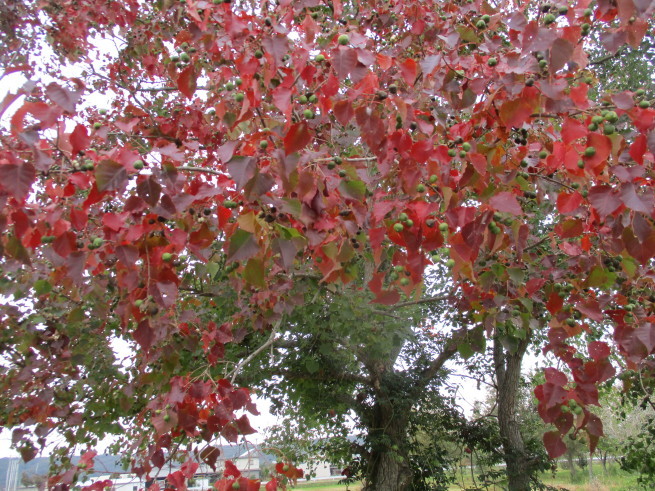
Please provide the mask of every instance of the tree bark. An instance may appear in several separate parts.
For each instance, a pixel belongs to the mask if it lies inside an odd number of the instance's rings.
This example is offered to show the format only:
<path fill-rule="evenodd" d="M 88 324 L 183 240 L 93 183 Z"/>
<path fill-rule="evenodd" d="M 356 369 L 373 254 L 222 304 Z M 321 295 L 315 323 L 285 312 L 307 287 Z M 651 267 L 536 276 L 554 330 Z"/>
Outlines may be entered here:
<path fill-rule="evenodd" d="M 406 451 L 407 431 L 408 420 L 406 416 L 407 412 L 385 400 L 375 403 L 374 414 L 375 426 L 371 429 L 369 434 L 373 445 L 368 461 L 367 481 L 363 487 L 363 491 L 405 491 L 411 488 L 413 476 Z"/>
<path fill-rule="evenodd" d="M 505 353 L 500 341 L 496 339 L 494 343 L 494 358 L 498 395 L 498 415 L 500 435 L 502 439 L 508 482 L 508 490 L 513 491 L 526 491 L 530 489 L 530 483 L 534 464 L 526 451 L 517 417 L 517 401 L 521 372 L 521 362 L 528 344 L 528 340 L 520 341 L 514 353 L 509 352 Z"/>

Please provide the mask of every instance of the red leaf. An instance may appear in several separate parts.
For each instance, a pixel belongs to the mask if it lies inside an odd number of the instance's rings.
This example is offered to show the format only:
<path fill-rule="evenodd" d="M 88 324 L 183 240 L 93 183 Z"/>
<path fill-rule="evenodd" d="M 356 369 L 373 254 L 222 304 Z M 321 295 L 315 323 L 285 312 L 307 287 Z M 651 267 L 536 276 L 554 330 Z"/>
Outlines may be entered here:
<path fill-rule="evenodd" d="M 568 144 L 579 139 L 587 136 L 588 130 L 583 123 L 577 120 L 570 118 L 566 118 L 562 126 L 561 135 L 563 143 Z"/>
<path fill-rule="evenodd" d="M 568 383 L 568 379 L 564 373 L 552 367 L 549 367 L 544 369 L 545 378 L 547 382 L 551 383 L 557 386 L 563 387 Z"/>
<path fill-rule="evenodd" d="M 104 160 L 97 165 L 95 170 L 96 184 L 98 190 L 101 191 L 115 190 L 122 186 L 127 179 L 127 171 L 120 163 L 113 160 Z"/>
<path fill-rule="evenodd" d="M 621 187 L 621 201 L 630 209 L 650 215 L 655 204 L 655 198 L 651 189 L 644 190 L 642 194 L 638 195 L 634 184 L 630 182 L 625 182 Z"/>
<path fill-rule="evenodd" d="M 639 164 L 643 164 L 643 159 L 645 152 L 647 148 L 647 140 L 645 134 L 639 134 L 634 141 L 630 147 L 629 152 L 630 156 L 633 160 Z"/>
<path fill-rule="evenodd" d="M 567 192 L 562 192 L 558 195 L 557 202 L 557 206 L 560 213 L 565 214 L 571 213 L 579 208 L 580 205 L 582 204 L 583 198 L 579 192 L 575 191 L 571 193 Z"/>
<path fill-rule="evenodd" d="M 332 65 L 340 81 L 346 79 L 356 66 L 358 62 L 357 54 L 352 48 L 340 47 L 336 51 L 332 58 Z"/>
<path fill-rule="evenodd" d="M 276 491 L 278 483 L 276 478 L 272 478 L 266 485 L 265 487 L 265 491 Z"/>
<path fill-rule="evenodd" d="M 597 360 L 601 360 L 607 358 L 610 354 L 610 349 L 606 342 L 598 341 L 594 341 L 589 343 L 588 347 L 589 353 L 592 359 Z"/>
<path fill-rule="evenodd" d="M 592 413 L 589 413 L 588 420 L 586 427 L 588 433 L 595 436 L 600 437 L 604 436 L 603 426 L 602 422 L 599 417 Z M 594 449 L 589 449 L 593 452 Z"/>
<path fill-rule="evenodd" d="M 591 188 L 588 193 L 588 199 L 591 204 L 599 214 L 603 218 L 611 214 L 615 211 L 622 205 L 622 201 L 612 187 L 608 185 L 599 185 Z"/>
<path fill-rule="evenodd" d="M 255 429 L 251 427 L 248 417 L 244 415 L 239 418 L 240 419 L 235 420 L 239 431 L 242 435 L 246 435 L 256 433 Z"/>
<path fill-rule="evenodd" d="M 81 90 L 73 92 L 66 88 L 60 86 L 52 81 L 46 88 L 46 93 L 48 97 L 65 111 L 71 114 L 75 112 L 75 106 L 82 94 Z"/>
<path fill-rule="evenodd" d="M 77 155 L 81 151 L 85 150 L 89 146 L 90 140 L 85 126 L 78 124 L 71 134 L 69 136 L 69 141 L 71 145 L 72 150 L 71 151 L 73 155 Z"/>
<path fill-rule="evenodd" d="M 505 191 L 499 193 L 495 195 L 489 199 L 489 204 L 498 211 L 503 212 L 509 213 L 513 215 L 522 215 L 523 213 L 520 205 L 517 200 L 515 195 L 510 192 Z"/>
<path fill-rule="evenodd" d="M 403 63 L 399 64 L 399 69 L 403 78 L 408 85 L 413 87 L 416 79 L 417 73 L 417 64 L 415 60 L 411 58 L 407 58 Z"/>
<path fill-rule="evenodd" d="M 533 112 L 533 107 L 531 102 L 524 98 L 514 100 L 505 102 L 500 108 L 499 115 L 502 122 L 505 126 L 512 127 L 521 127 L 525 122 L 529 120 L 530 116 Z"/>
<path fill-rule="evenodd" d="M 151 347 L 154 340 L 154 333 L 147 320 L 145 320 L 138 324 L 137 328 L 133 333 L 133 337 L 143 350 L 147 351 Z"/>
<path fill-rule="evenodd" d="M 550 56 L 549 69 L 553 73 L 558 71 L 566 65 L 570 60 L 574 50 L 574 46 L 570 42 L 563 38 L 557 38 L 554 42 L 550 51 Z"/>
<path fill-rule="evenodd" d="M 297 123 L 299 124 L 292 125 L 284 138 L 285 153 L 288 155 L 304 148 L 312 139 L 312 135 L 305 123 Z"/>
<path fill-rule="evenodd" d="M 544 445 L 547 451 L 550 458 L 555 459 L 561 456 L 566 452 L 567 448 L 563 442 L 559 431 L 552 431 L 544 434 L 543 439 Z"/>
<path fill-rule="evenodd" d="M 347 126 L 354 116 L 354 112 L 351 101 L 346 100 L 342 100 L 334 104 L 333 108 L 333 112 L 337 121 L 343 125 L 343 126 Z"/>
<path fill-rule="evenodd" d="M 33 165 L 28 162 L 18 164 L 8 164 L 0 165 L 0 185 L 18 201 L 23 202 L 27 196 L 36 177 L 36 171 Z"/>
<path fill-rule="evenodd" d="M 241 472 L 238 469 L 233 463 L 232 461 L 228 460 L 225 463 L 225 468 L 224 475 L 228 477 L 233 477 L 237 478 L 241 476 Z"/>
<path fill-rule="evenodd" d="M 154 176 L 149 176 L 148 179 L 141 181 L 137 186 L 137 192 L 138 196 L 151 206 L 155 206 L 159 200 L 162 188 L 160 184 L 152 177 Z"/>
<path fill-rule="evenodd" d="M 191 99 L 193 96 L 196 89 L 196 76 L 194 68 L 194 65 L 190 65 L 180 73 L 177 79 L 177 87 L 187 98 Z"/>
<path fill-rule="evenodd" d="M 280 85 L 272 91 L 272 97 L 274 105 L 284 114 L 287 114 L 291 107 L 291 98 L 292 92 L 291 88 Z"/>

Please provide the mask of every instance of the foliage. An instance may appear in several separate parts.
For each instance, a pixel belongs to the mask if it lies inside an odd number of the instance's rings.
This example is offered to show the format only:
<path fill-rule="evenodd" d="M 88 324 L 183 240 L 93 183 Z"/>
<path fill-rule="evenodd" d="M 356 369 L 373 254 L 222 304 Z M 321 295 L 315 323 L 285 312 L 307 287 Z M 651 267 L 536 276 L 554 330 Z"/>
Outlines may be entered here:
<path fill-rule="evenodd" d="M 304 297 L 300 286 L 314 277 L 336 297 L 361 288 L 385 318 L 403 304 L 427 305 L 433 302 L 423 282 L 435 262 L 451 284 L 445 307 L 463 319 L 462 328 L 436 338 L 433 354 L 455 350 L 465 357 L 484 349 L 484 338 L 497 338 L 510 355 L 530 339 L 568 368 L 545 368 L 545 382 L 535 390 L 541 419 L 556 426 L 542 438 L 550 458 L 565 453 L 564 434 L 586 432 L 593 450 L 603 433 L 602 422 L 591 410 L 599 403 L 597 386 L 615 373 L 610 356 L 614 351 L 628 369 L 637 369 L 654 356 L 653 287 L 655 108 L 634 86 L 593 94 L 595 35 L 611 56 L 621 60 L 625 43 L 635 49 L 652 36 L 653 4 L 630 0 L 578 2 L 565 6 L 507 2 L 335 1 L 105 0 L 30 0 L 0 4 L 1 78 L 19 81 L 0 103 L 0 259 L 2 307 L 0 423 L 13 430 L 13 445 L 29 461 L 56 431 L 66 441 L 55 453 L 66 470 L 51 476 L 49 486 L 64 490 L 92 466 L 96 440 L 112 433 L 137 474 L 147 477 L 173 459 L 184 464 L 167 479 L 181 490 L 201 461 L 215 465 L 217 436 L 233 441 L 254 431 L 243 411 L 255 412 L 248 388 L 233 384 L 244 368 L 285 332 Z M 234 471 L 218 487 L 257 487 Z M 296 468 L 279 462 L 277 477 L 295 479 Z M 80 464 L 70 465 L 70 454 L 79 446 L 86 450 Z M 598 334 L 600 324 L 612 331 L 611 340 Z M 377 333 L 383 346 L 394 337 Z"/>

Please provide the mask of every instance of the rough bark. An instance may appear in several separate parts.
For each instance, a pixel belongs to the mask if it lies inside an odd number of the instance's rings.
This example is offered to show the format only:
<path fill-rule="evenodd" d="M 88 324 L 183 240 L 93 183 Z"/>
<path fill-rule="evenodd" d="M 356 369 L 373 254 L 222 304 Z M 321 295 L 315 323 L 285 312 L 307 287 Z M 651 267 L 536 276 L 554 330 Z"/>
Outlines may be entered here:
<path fill-rule="evenodd" d="M 520 342 L 514 353 L 506 352 L 497 339 L 494 344 L 494 357 L 498 396 L 498 416 L 500 433 L 503 443 L 504 458 L 506 465 L 508 484 L 508 489 L 512 491 L 525 491 L 530 489 L 530 482 L 534 463 L 526 450 L 517 418 L 517 401 L 521 372 L 521 362 L 528 344 L 527 340 Z"/>
<path fill-rule="evenodd" d="M 375 427 L 371 429 L 370 435 L 373 445 L 368 461 L 367 481 L 364 486 L 363 491 L 404 491 L 410 489 L 413 476 L 405 449 L 406 445 L 408 420 L 406 416 L 407 412 L 401 412 L 399 407 L 395 407 L 387 401 L 377 402 L 374 409 Z"/>

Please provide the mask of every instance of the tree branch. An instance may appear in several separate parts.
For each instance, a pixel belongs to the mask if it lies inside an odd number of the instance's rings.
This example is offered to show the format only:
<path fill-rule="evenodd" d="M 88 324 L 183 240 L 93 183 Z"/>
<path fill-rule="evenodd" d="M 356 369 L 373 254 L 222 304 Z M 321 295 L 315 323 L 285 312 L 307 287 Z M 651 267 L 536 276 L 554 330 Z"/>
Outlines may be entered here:
<path fill-rule="evenodd" d="M 623 45 L 613 54 L 609 54 L 592 61 L 589 62 L 589 65 L 595 65 L 603 63 L 613 58 L 618 56 L 624 52 L 627 48 L 627 45 Z"/>
<path fill-rule="evenodd" d="M 442 369 L 444 364 L 454 356 L 457 352 L 457 345 L 459 340 L 465 336 L 469 332 L 464 328 L 452 334 L 452 337 L 445 342 L 443 351 L 436 357 L 428 367 L 421 372 L 419 380 L 419 384 L 423 386 L 427 385 L 437 374 Z"/>
<path fill-rule="evenodd" d="M 249 363 L 261 353 L 271 345 L 273 344 L 275 340 L 282 321 L 280 319 L 273 328 L 269 337 L 264 344 L 263 344 L 252 353 L 246 358 L 240 361 L 234 369 L 228 375 L 230 378 L 230 382 L 233 384 L 241 369 Z"/>

